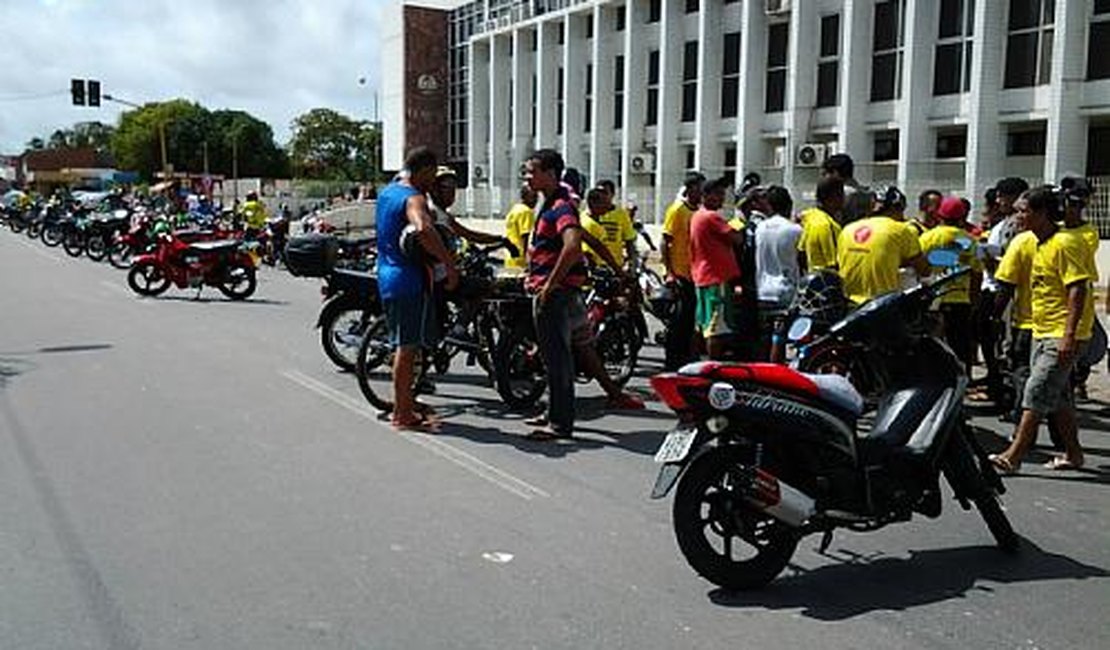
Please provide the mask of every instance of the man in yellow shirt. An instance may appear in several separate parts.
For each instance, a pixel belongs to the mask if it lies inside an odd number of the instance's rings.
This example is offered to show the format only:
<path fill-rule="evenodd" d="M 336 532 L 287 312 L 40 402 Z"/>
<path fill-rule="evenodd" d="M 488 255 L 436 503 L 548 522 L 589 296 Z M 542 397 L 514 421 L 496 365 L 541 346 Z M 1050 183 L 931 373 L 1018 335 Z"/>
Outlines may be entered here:
<path fill-rule="evenodd" d="M 919 239 L 922 254 L 927 256 L 934 249 L 960 249 L 959 264 L 971 268 L 972 272 L 951 283 L 947 292 L 938 299 L 939 307 L 942 318 L 946 342 L 964 363 L 969 377 L 974 360 L 974 340 L 972 324 L 972 305 L 976 302 L 980 283 L 979 274 L 982 268 L 977 252 L 977 245 L 964 228 L 968 211 L 962 200 L 954 195 L 943 198 L 937 212 L 940 223 L 922 234 Z"/>
<path fill-rule="evenodd" d="M 624 266 L 627 252 L 628 258 L 634 258 L 636 254 L 635 242 L 637 235 L 628 211 L 612 204 L 611 195 L 599 185 L 587 192 L 586 199 L 587 209 L 581 214 L 581 222 L 584 229 L 603 243 L 620 266 Z M 584 250 L 596 264 L 601 261 L 600 255 L 587 245 Z"/>
<path fill-rule="evenodd" d="M 1083 466 L 1084 456 L 1079 444 L 1070 381 L 1076 359 L 1081 356 L 1091 336 L 1094 317 L 1093 303 L 1089 299 L 1093 277 L 1086 259 L 1088 247 L 1081 237 L 1058 227 L 1055 220 L 1060 210 L 1059 200 L 1052 187 L 1044 186 L 1028 191 L 1015 207 L 1037 239 L 1037 249 L 1033 259 L 1030 280 L 1032 302 L 1033 344 L 1029 378 L 1025 386 L 1022 405 L 1023 411 L 1011 444 L 1004 452 L 989 457 L 995 465 L 1003 473 L 1015 473 L 1019 468 L 1023 457 L 1035 440 L 1040 421 L 1047 415 L 1066 451 L 1048 463 L 1045 468 L 1056 470 L 1077 468 Z"/>
<path fill-rule="evenodd" d="M 244 220 L 248 237 L 256 237 L 266 225 L 267 215 L 265 205 L 260 201 L 257 193 L 252 191 L 247 194 L 246 200 L 240 207 L 240 212 Z"/>
<path fill-rule="evenodd" d="M 686 176 L 682 197 L 673 202 L 666 210 L 663 226 L 663 239 L 661 253 L 668 284 L 675 286 L 679 305 L 674 318 L 667 326 L 665 341 L 665 369 L 674 371 L 693 357 L 695 326 L 696 296 L 691 276 L 691 252 L 690 225 L 693 214 L 699 209 L 701 201 L 701 186 L 706 181 L 703 175 L 695 172 Z"/>
<path fill-rule="evenodd" d="M 797 246 L 802 258 L 803 267 L 809 271 L 824 269 L 835 269 L 837 265 L 837 241 L 841 231 L 841 226 L 835 219 L 843 207 L 845 198 L 843 182 L 839 179 L 827 178 L 819 182 L 816 189 L 817 205 L 801 213 L 800 220 L 803 232 Z"/>
<path fill-rule="evenodd" d="M 505 267 L 510 268 L 524 269 L 526 265 L 526 256 L 529 236 L 534 225 L 534 209 L 538 199 L 538 194 L 525 184 L 520 187 L 519 202 L 512 207 L 505 217 L 505 225 L 506 237 L 517 249 L 518 255 L 509 257 L 505 260 Z"/>
<path fill-rule="evenodd" d="M 1037 249 L 1037 238 L 1031 231 L 1023 230 L 1011 240 L 998 264 L 994 275 L 998 288 L 991 321 L 999 322 L 1008 304 L 1012 303 L 1009 343 L 1006 353 L 1009 361 L 1012 394 L 1012 407 L 1007 415 L 1012 422 L 1017 422 L 1021 415 L 1021 401 L 1025 383 L 1028 378 L 1033 326 L 1032 313 L 1031 277 L 1033 260 Z"/>
<path fill-rule="evenodd" d="M 921 252 L 920 244 L 913 231 L 903 223 L 885 216 L 874 216 L 851 223 L 844 227 L 838 240 L 838 265 L 846 296 L 857 306 L 871 299 L 900 289 L 899 268 L 913 267 L 921 278 L 928 273 L 928 265 Z"/>
<path fill-rule="evenodd" d="M 1093 304 L 1094 294 L 1093 287 L 1098 283 L 1098 272 L 1096 257 L 1099 245 L 1099 234 L 1094 225 L 1084 220 L 1083 214 L 1090 196 L 1090 188 L 1084 178 L 1066 177 L 1060 181 L 1060 188 L 1063 201 L 1063 229 L 1081 237 L 1088 246 L 1089 252 L 1087 259 L 1093 277 L 1089 299 Z M 1096 350 L 1091 347 L 1086 355 L 1077 360 L 1074 381 L 1076 392 L 1082 400 L 1087 398 L 1086 384 L 1092 365 L 1100 360 L 1106 349 Z M 1102 327 L 1096 316 L 1095 329 L 1100 336 L 1093 336 L 1092 340 L 1105 340 L 1105 334 L 1101 331 Z"/>

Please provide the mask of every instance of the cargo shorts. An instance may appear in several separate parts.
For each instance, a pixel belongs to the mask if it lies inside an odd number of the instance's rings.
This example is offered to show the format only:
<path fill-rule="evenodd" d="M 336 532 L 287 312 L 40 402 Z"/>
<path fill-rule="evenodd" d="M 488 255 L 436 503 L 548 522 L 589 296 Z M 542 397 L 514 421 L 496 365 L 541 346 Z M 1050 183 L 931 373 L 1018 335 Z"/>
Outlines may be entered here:
<path fill-rule="evenodd" d="M 1044 338 L 1034 340 L 1031 350 L 1029 376 L 1026 382 L 1022 402 L 1022 409 L 1031 411 L 1039 416 L 1045 416 L 1073 403 L 1072 386 L 1071 378 L 1076 359 L 1082 356 L 1089 341 L 1077 341 L 1076 349 L 1071 361 L 1065 365 L 1060 363 L 1059 354 L 1060 339 Z"/>

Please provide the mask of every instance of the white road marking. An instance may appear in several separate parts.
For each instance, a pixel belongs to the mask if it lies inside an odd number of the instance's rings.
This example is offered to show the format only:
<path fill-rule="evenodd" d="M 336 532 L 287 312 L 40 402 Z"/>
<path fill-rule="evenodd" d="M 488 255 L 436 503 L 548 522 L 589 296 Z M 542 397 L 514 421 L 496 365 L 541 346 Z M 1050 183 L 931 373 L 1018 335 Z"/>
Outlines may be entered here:
<path fill-rule="evenodd" d="M 397 432 L 403 439 L 416 444 L 481 478 L 527 501 L 537 497 L 549 498 L 550 494 L 543 490 L 433 436 L 408 432 Z M 356 399 L 296 370 L 287 370 L 280 373 L 287 379 L 354 413 L 374 422 L 379 422 L 377 413 Z"/>

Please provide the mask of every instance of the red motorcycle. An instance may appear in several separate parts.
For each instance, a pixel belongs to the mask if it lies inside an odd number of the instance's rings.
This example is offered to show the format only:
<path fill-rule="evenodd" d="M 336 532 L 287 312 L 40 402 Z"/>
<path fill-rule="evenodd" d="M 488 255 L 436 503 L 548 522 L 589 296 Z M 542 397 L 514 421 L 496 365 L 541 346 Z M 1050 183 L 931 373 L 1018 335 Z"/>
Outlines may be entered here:
<path fill-rule="evenodd" d="M 237 239 L 187 242 L 178 237 L 164 234 L 159 236 L 156 251 L 136 257 L 128 274 L 128 283 L 132 290 L 143 296 L 156 296 L 166 291 L 172 283 L 181 289 L 197 288 L 197 298 L 205 285 L 215 287 L 231 300 L 244 300 L 253 294 L 257 285 L 255 258 L 247 249 L 244 243 Z"/>

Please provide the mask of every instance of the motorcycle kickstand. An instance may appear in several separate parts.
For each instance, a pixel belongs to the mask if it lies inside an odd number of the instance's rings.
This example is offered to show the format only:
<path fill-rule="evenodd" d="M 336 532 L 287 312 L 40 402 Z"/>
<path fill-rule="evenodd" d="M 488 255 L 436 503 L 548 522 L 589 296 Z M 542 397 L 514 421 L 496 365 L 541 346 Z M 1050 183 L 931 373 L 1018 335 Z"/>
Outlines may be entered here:
<path fill-rule="evenodd" d="M 830 546 L 833 539 L 833 530 L 829 529 L 824 532 L 817 551 L 819 555 L 827 555 L 827 551 Z"/>

